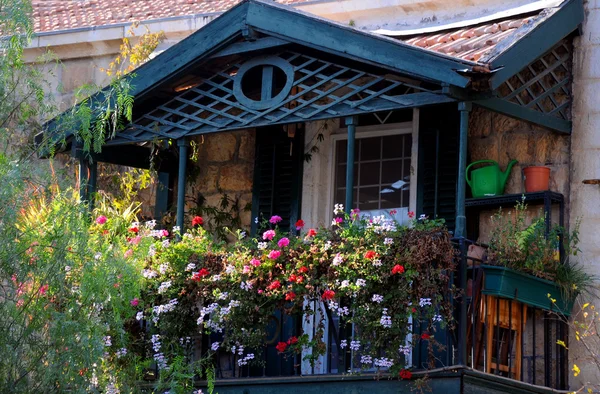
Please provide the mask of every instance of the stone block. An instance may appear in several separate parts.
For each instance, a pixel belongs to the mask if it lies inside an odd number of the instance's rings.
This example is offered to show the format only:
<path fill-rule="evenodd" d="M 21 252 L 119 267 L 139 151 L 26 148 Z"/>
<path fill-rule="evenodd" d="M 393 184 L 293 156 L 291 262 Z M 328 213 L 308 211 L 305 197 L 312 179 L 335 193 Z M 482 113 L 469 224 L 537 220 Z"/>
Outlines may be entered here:
<path fill-rule="evenodd" d="M 207 161 L 212 162 L 224 162 L 231 161 L 234 157 L 237 146 L 237 139 L 234 133 L 220 133 L 206 136 L 202 152 Z"/>
<path fill-rule="evenodd" d="M 216 191 L 217 187 L 217 182 L 219 175 L 219 166 L 210 165 L 205 167 L 200 166 L 200 173 L 195 185 L 199 192 L 204 193 L 212 193 Z"/>
<path fill-rule="evenodd" d="M 532 138 L 530 133 L 519 132 L 521 133 L 512 133 L 503 135 L 501 139 L 500 153 L 499 156 L 504 164 L 508 160 L 518 160 L 520 165 L 531 165 L 536 164 L 534 154 L 535 137 Z"/>
<path fill-rule="evenodd" d="M 253 166 L 247 163 L 245 164 L 227 164 L 221 168 L 218 183 L 218 187 L 224 191 L 251 191 L 252 187 Z"/>
<path fill-rule="evenodd" d="M 498 139 L 496 135 L 485 138 L 476 138 L 469 140 L 469 147 L 471 162 L 482 160 L 494 160 L 498 161 L 499 157 Z"/>
<path fill-rule="evenodd" d="M 518 163 L 512 167 L 511 172 L 508 177 L 507 182 L 505 188 L 505 194 L 512 194 L 523 193 L 524 189 L 522 175 L 522 168 Z M 506 166 L 501 166 L 501 170 L 506 170 Z"/>
<path fill-rule="evenodd" d="M 492 119 L 492 112 L 480 107 L 475 107 L 471 113 L 469 117 L 469 138 L 473 138 L 484 137 L 490 135 L 491 131 Z"/>
<path fill-rule="evenodd" d="M 245 130 L 240 133 L 240 142 L 238 156 L 239 160 L 252 161 L 253 163 L 255 156 L 255 151 L 256 147 L 255 143 L 256 139 L 256 134 L 255 130 Z"/>
<path fill-rule="evenodd" d="M 573 118 L 584 115 L 598 113 L 600 112 L 600 108 L 597 104 L 598 98 L 598 93 L 600 90 L 600 79 L 582 79 L 576 79 L 572 86 L 573 94 L 573 106 L 572 108 Z"/>
<path fill-rule="evenodd" d="M 573 132 L 571 138 L 572 147 L 576 149 L 581 148 L 600 148 L 600 113 L 594 113 L 590 114 L 579 114 L 573 118 Z"/>
<path fill-rule="evenodd" d="M 61 81 L 62 89 L 66 92 L 72 92 L 84 84 L 88 84 L 94 82 L 94 66 L 92 60 L 88 58 L 84 58 L 82 59 L 76 59 L 65 61 L 63 63 L 63 69 L 61 75 L 62 76 Z"/>
<path fill-rule="evenodd" d="M 530 130 L 531 126 L 527 122 L 497 113 L 493 113 L 493 122 L 492 133 L 503 133 L 515 131 L 525 131 Z"/>
<path fill-rule="evenodd" d="M 549 186 L 550 190 L 555 191 L 561 193 L 566 196 L 568 196 L 569 186 L 569 165 L 559 165 L 557 166 L 547 166 L 551 168 L 550 181 Z"/>
<path fill-rule="evenodd" d="M 245 207 L 248 205 L 250 206 L 252 202 L 252 193 L 245 193 L 240 195 L 239 199 L 240 217 L 241 224 L 243 228 L 250 228 L 251 226 L 252 217 L 251 216 L 252 214 L 251 210 L 245 211 Z"/>

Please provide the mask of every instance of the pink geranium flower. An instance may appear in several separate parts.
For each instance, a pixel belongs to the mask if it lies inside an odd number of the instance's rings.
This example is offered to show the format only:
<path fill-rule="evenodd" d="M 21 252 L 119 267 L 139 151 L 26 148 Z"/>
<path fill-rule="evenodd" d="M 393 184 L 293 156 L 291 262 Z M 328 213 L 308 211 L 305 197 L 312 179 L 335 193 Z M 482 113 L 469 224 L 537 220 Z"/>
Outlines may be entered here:
<path fill-rule="evenodd" d="M 129 242 L 129 243 L 133 245 L 137 245 L 139 244 L 141 240 L 141 235 L 140 237 L 139 235 L 135 237 L 130 239 Z"/>
<path fill-rule="evenodd" d="M 277 215 L 273 215 L 270 219 L 269 222 L 272 224 L 277 224 L 282 221 L 282 219 L 281 217 Z"/>
<path fill-rule="evenodd" d="M 263 233 L 263 240 L 271 240 L 275 237 L 276 233 L 274 230 L 268 230 Z"/>
<path fill-rule="evenodd" d="M 163 229 L 159 231 L 159 233 L 161 237 L 167 237 L 169 236 L 169 232 L 167 230 Z"/>
<path fill-rule="evenodd" d="M 269 258 L 274 260 L 278 258 L 281 254 L 281 252 L 277 250 L 271 250 L 268 256 Z"/>
<path fill-rule="evenodd" d="M 48 289 L 49 289 L 49 285 L 48 284 L 44 284 L 44 285 L 40 287 L 39 292 L 40 295 L 45 295 Z"/>
<path fill-rule="evenodd" d="M 282 238 L 278 241 L 278 246 L 281 248 L 288 246 L 290 242 L 288 238 L 286 237 Z"/>
<path fill-rule="evenodd" d="M 255 258 L 253 258 L 250 262 L 251 265 L 255 267 L 257 267 L 261 265 L 261 261 Z"/>
<path fill-rule="evenodd" d="M 133 255 L 133 251 L 132 249 L 128 249 L 124 254 L 124 257 L 127 258 L 131 257 Z"/>
<path fill-rule="evenodd" d="M 101 215 L 96 218 L 96 223 L 102 225 L 106 223 L 107 221 L 107 217 L 103 215 Z"/>
<path fill-rule="evenodd" d="M 137 298 L 135 298 L 130 301 L 131 306 L 135 307 L 138 306 L 139 302 L 139 299 Z"/>
<path fill-rule="evenodd" d="M 251 272 L 251 267 L 247 265 L 246 264 L 243 268 L 243 269 L 242 273 L 247 274 Z"/>

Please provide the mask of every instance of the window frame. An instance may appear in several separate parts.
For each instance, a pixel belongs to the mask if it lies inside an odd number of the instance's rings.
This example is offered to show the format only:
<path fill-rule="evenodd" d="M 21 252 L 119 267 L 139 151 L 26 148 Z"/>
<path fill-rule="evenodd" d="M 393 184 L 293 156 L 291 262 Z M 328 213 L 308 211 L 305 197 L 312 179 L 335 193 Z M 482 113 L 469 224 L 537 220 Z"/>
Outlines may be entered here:
<path fill-rule="evenodd" d="M 415 109 L 412 121 L 392 124 L 387 124 L 368 126 L 356 126 L 356 139 L 408 134 L 412 134 L 411 161 L 411 182 L 409 188 L 409 211 L 415 212 L 416 208 L 417 197 L 418 151 L 418 109 Z M 329 186 L 327 203 L 328 207 L 327 211 L 330 215 L 329 220 L 333 219 L 333 208 L 335 203 L 335 192 L 336 180 L 335 176 L 337 161 L 337 142 L 341 140 L 348 140 L 347 132 L 331 134 L 330 155 L 333 159 L 330 165 L 329 172 Z"/>

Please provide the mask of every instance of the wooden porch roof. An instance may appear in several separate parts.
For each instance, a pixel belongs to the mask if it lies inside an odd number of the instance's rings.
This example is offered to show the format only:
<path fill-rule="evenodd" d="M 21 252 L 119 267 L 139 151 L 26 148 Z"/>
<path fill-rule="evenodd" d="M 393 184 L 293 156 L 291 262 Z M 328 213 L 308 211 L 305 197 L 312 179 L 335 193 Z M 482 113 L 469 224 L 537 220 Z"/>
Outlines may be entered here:
<path fill-rule="evenodd" d="M 578 27 L 583 18 L 582 0 L 567 0 L 559 6 L 533 16 L 529 15 L 507 27 L 512 33 L 503 35 L 501 25 L 496 32 L 493 24 L 453 33 L 447 32 L 445 37 L 457 41 L 473 33 L 468 45 L 489 40 L 476 36 L 479 29 L 498 38 L 485 56 L 473 62 L 464 52 L 447 50 L 452 46 L 434 45 L 442 36 L 418 37 L 404 41 L 360 30 L 299 11 L 288 6 L 260 0 L 245 0 L 215 20 L 136 70 L 132 83 L 135 100 L 134 121 L 123 130 L 118 130 L 110 145 L 135 143 L 157 139 L 175 139 L 190 135 L 275 124 L 292 123 L 455 101 L 471 101 L 497 111 L 562 131 L 570 131 L 570 122 L 563 111 L 571 99 L 565 81 L 553 71 L 559 66 L 566 68 L 570 60 L 559 56 L 557 65 L 547 65 L 548 72 L 541 70 L 499 98 L 495 90 L 550 51 Z M 240 93 L 242 76 L 251 66 L 267 66 L 269 90 L 274 68 L 285 71 L 284 93 L 275 98 L 269 95 L 266 105 L 247 100 Z M 64 126 L 57 117 L 44 126 L 50 136 L 60 132 L 70 136 L 75 125 Z M 567 92 L 567 103 L 561 102 L 547 111 L 539 102 L 558 92 Z M 104 100 L 105 90 L 90 97 L 91 106 Z M 524 91 L 532 93 L 533 98 L 525 101 L 518 96 Z M 541 79 L 552 74 L 554 82 Z M 534 83 L 544 87 L 536 93 Z"/>

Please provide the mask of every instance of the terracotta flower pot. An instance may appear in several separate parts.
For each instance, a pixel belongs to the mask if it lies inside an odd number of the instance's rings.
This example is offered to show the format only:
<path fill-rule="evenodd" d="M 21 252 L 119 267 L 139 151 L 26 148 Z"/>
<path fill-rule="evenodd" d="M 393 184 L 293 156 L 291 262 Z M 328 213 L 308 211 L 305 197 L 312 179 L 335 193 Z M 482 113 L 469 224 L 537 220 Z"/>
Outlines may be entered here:
<path fill-rule="evenodd" d="M 542 166 L 533 166 L 523 169 L 525 180 L 525 188 L 526 192 L 532 192 L 545 191 L 549 189 L 550 168 Z"/>

